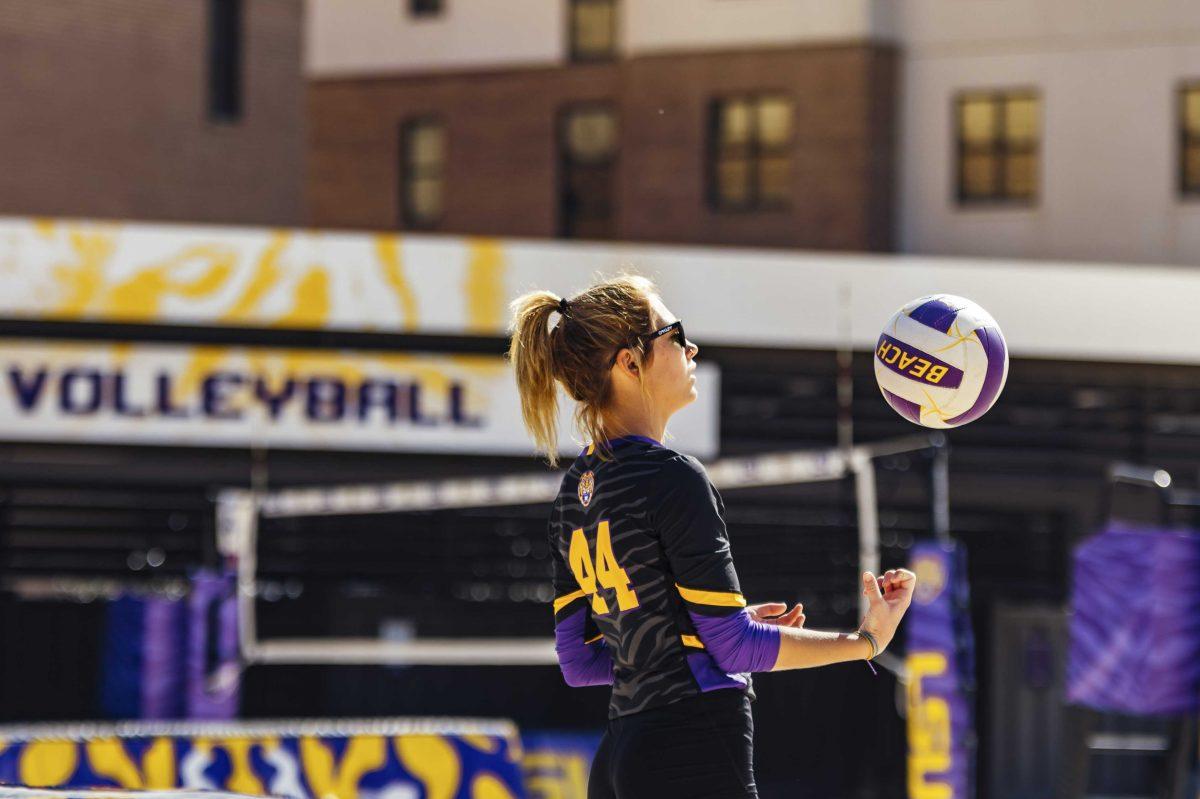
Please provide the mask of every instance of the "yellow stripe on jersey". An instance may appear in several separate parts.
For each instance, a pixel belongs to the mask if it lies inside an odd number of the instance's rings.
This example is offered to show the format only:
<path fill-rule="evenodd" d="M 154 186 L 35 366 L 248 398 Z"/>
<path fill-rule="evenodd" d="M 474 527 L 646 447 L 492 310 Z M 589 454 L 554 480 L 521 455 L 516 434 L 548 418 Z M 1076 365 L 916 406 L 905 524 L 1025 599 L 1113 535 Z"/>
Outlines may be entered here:
<path fill-rule="evenodd" d="M 681 640 L 684 646 L 702 649 L 706 648 L 705 647 L 698 637 L 690 635 L 681 635 Z"/>
<path fill-rule="evenodd" d="M 572 602 L 585 596 L 583 590 L 579 590 L 554 599 L 553 604 L 553 611 L 556 615 L 563 607 L 565 607 Z"/>
<path fill-rule="evenodd" d="M 694 604 L 728 607 L 746 607 L 747 603 L 743 596 L 739 593 L 690 589 L 677 584 L 675 584 L 683 599 Z"/>
<path fill-rule="evenodd" d="M 585 645 L 588 645 L 600 640 L 603 638 L 603 634 L 601 633 L 592 638 L 584 641 Z"/>
<path fill-rule="evenodd" d="M 586 454 L 590 456 L 594 454 L 595 450 L 595 443 L 591 443 L 587 448 Z"/>

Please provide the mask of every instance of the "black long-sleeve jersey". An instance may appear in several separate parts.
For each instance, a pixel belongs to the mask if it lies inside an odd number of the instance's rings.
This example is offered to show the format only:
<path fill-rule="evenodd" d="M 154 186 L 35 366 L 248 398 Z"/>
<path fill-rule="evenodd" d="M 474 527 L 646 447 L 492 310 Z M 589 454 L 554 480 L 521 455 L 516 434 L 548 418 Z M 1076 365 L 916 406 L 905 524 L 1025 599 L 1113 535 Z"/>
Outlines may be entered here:
<path fill-rule="evenodd" d="M 587 646 L 594 650 L 584 658 L 594 672 L 598 659 L 611 656 L 612 692 L 609 717 L 623 716 L 721 687 L 751 690 L 750 674 L 727 674 L 701 640 L 695 624 L 742 612 L 746 605 L 734 567 L 724 521 L 722 500 L 699 462 L 647 438 L 627 437 L 611 441 L 612 455 L 605 460 L 590 446 L 569 467 L 552 510 L 548 531 L 554 565 L 556 635 L 560 653 Z M 573 684 L 607 683 L 607 670 L 602 678 Z"/>

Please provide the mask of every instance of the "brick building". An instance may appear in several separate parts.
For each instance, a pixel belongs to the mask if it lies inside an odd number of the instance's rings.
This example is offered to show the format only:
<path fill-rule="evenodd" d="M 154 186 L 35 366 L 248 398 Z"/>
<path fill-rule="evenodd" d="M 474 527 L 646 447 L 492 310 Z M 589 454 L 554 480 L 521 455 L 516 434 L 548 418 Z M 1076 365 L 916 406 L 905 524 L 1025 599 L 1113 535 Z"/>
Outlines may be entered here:
<path fill-rule="evenodd" d="M 873 40 L 867 2 L 800 15 L 783 7 L 729 11 L 712 2 L 701 5 L 691 40 L 675 18 L 646 2 L 521 0 L 500 11 L 482 1 L 340 4 L 318 0 L 309 6 L 309 223 L 319 226 L 643 241 L 881 250 L 891 248 L 896 59 L 892 46 Z M 734 28 L 713 42 L 703 40 L 714 12 L 727 16 Z M 685 39 L 665 41 L 663 31 Z"/>
<path fill-rule="evenodd" d="M 323 226 L 717 244 L 759 245 L 1072 260 L 1189 264 L 1200 259 L 1200 9 L 1177 0 L 1113 1 L 875 0 L 442 0 L 312 0 L 308 7 L 309 146 L 308 221 Z"/>
<path fill-rule="evenodd" d="M 0 214 L 294 225 L 302 221 L 303 149 L 302 0 L 188 0 L 174 3 L 158 0 L 10 0 L 0 6 Z"/>

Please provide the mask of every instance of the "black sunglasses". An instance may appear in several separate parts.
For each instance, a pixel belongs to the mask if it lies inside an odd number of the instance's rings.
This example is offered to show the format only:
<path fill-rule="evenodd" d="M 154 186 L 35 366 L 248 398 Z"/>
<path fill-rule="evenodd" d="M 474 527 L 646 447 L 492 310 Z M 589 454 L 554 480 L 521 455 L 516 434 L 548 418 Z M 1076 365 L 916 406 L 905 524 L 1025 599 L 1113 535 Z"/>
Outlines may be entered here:
<path fill-rule="evenodd" d="M 642 337 L 643 341 L 647 344 L 658 338 L 668 334 L 673 333 L 673 338 L 685 351 L 688 347 L 688 343 L 681 320 L 677 320 L 653 332 Z"/>

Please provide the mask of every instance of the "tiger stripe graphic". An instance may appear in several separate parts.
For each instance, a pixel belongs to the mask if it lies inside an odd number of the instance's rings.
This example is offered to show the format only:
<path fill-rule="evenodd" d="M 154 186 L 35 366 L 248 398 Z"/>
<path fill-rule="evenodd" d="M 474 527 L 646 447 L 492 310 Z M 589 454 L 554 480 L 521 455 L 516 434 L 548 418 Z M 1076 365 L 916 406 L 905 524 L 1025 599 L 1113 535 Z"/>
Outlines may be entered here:
<path fill-rule="evenodd" d="M 746 608 L 733 564 L 721 498 L 699 462 L 647 438 L 628 437 L 612 441 L 612 454 L 606 459 L 592 447 L 580 454 L 565 475 L 549 519 L 549 537 L 554 569 L 554 611 L 556 628 L 591 643 L 600 635 L 612 657 L 612 692 L 608 714 L 611 719 L 666 704 L 707 691 L 728 688 L 751 691 L 750 674 L 726 674 L 706 650 L 688 613 L 723 617 Z"/>

